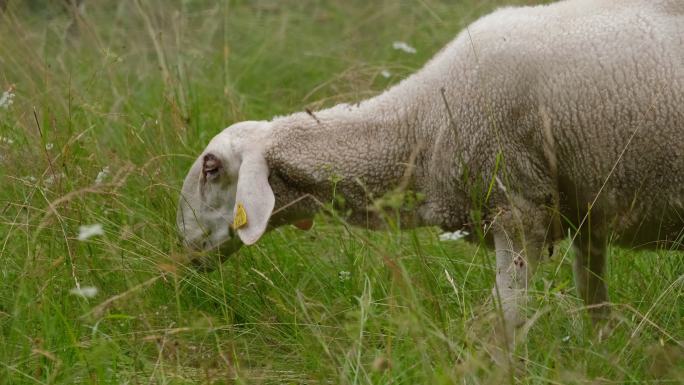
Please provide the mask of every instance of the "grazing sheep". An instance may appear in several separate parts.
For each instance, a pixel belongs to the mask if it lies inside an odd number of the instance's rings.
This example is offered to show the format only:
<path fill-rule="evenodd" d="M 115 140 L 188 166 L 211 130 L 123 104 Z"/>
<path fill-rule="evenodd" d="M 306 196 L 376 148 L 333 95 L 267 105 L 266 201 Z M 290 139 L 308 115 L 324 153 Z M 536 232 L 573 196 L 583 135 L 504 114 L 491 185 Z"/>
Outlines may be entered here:
<path fill-rule="evenodd" d="M 681 248 L 684 225 L 684 3 L 680 0 L 570 0 L 544 6 L 501 9 L 475 22 L 415 74 L 380 95 L 353 105 L 344 104 L 316 112 L 297 113 L 268 121 L 238 122 L 215 136 L 191 168 L 183 186 L 177 223 L 187 246 L 200 251 L 221 248 L 225 256 L 243 244 L 253 244 L 270 228 L 311 218 L 335 193 L 344 197 L 350 223 L 371 227 L 382 225 L 382 216 L 373 201 L 399 189 L 425 196 L 412 210 L 402 210 L 402 226 L 436 225 L 447 231 L 471 226 L 471 234 L 484 226 L 496 249 L 496 298 L 500 298 L 508 333 L 524 320 L 519 311 L 525 303 L 527 283 L 544 248 L 570 231 L 576 247 L 575 273 L 578 290 L 594 317 L 600 317 L 606 310 L 605 253 L 607 240 L 629 246 Z"/>

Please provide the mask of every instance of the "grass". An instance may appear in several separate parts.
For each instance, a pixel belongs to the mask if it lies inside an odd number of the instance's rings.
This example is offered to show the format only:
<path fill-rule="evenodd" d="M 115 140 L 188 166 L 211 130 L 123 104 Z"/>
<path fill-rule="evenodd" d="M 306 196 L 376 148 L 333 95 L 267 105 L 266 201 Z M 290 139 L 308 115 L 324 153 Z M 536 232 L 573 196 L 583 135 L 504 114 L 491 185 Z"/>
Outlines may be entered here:
<path fill-rule="evenodd" d="M 0 111 L 0 329 L 0 384 L 184 384 L 189 383 L 236 384 L 339 384 L 680 383 L 684 377 L 684 259 L 670 250 L 642 252 L 613 248 L 608 283 L 617 321 L 612 333 L 599 338 L 592 332 L 574 288 L 569 259 L 560 258 L 567 244 L 541 268 L 534 283 L 530 316 L 535 316 L 528 339 L 518 347 L 519 370 L 511 374 L 490 360 L 496 318 L 490 294 L 493 281 L 492 252 L 473 244 L 437 241 L 438 229 L 368 231 L 343 227 L 336 218 L 320 217 L 310 233 L 282 227 L 266 236 L 258 245 L 243 249 L 216 272 L 201 275 L 174 263 L 180 252 L 174 224 L 178 188 L 193 158 L 218 131 L 232 123 L 360 99 L 375 94 L 414 71 L 468 23 L 506 1 L 387 0 L 342 2 L 317 0 L 126 1 L 87 0 L 87 12 L 72 29 L 70 15 L 57 5 L 32 8 L 15 1 L 0 18 L 0 93 L 14 86 L 14 104 Z M 79 225 L 103 224 L 104 234 L 78 241 Z M 97 296 L 88 299 L 69 294 L 76 285 L 97 287 Z M 405 41 L 418 49 L 415 56 L 391 49 L 393 40 Z M 109 172 L 99 184 L 94 181 L 106 166 Z"/>

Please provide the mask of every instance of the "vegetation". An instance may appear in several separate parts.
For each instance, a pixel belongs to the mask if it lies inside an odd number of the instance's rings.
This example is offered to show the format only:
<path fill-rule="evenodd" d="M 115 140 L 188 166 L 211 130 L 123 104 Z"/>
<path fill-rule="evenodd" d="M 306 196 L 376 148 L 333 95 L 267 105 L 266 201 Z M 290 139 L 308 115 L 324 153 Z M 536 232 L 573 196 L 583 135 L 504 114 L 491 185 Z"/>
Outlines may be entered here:
<path fill-rule="evenodd" d="M 614 319 L 607 333 L 594 332 L 575 293 L 568 245 L 562 243 L 534 280 L 529 337 L 515 351 L 515 372 L 492 362 L 493 331 L 498 322 L 490 294 L 494 276 L 492 252 L 481 245 L 438 240 L 439 229 L 369 231 L 347 227 L 338 217 L 321 216 L 309 233 L 283 227 L 266 235 L 259 244 L 243 249 L 213 273 L 197 273 L 177 263 L 182 252 L 175 230 L 175 212 L 180 184 L 191 162 L 212 136 L 231 123 L 363 99 L 410 75 L 471 21 L 504 3 L 533 3 L 529 1 L 380 0 L 376 1 L 272 0 L 138 0 L 124 1 L 86 0 L 87 12 L 80 14 L 56 1 L 37 6 L 11 0 L 0 22 L 0 147 L 0 384 L 194 384 L 325 384 L 678 383 L 684 378 L 684 258 L 671 250 L 640 251 L 613 248 L 608 285 L 614 305 Z M 415 55 L 392 47 L 399 40 L 417 49 Z"/>

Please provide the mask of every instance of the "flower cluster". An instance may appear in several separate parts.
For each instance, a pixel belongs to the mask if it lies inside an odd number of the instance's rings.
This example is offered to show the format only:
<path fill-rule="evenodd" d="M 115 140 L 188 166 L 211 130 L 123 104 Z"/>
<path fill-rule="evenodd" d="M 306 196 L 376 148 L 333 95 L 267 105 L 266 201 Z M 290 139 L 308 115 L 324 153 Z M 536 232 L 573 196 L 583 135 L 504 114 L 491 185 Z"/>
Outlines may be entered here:
<path fill-rule="evenodd" d="M 14 91 L 14 86 L 10 86 L 7 91 L 2 92 L 4 93 L 0 97 L 0 108 L 8 109 L 13 103 L 14 102 L 13 100 L 15 96 Z"/>

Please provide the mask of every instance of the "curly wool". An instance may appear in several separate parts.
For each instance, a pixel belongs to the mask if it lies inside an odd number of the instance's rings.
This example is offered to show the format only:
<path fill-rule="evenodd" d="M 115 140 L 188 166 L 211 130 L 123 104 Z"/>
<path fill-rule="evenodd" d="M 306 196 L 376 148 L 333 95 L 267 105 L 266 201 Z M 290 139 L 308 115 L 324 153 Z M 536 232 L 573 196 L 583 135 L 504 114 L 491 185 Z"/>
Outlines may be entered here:
<path fill-rule="evenodd" d="M 468 224 L 471 210 L 483 208 L 486 218 L 511 205 L 512 199 L 549 210 L 567 227 L 577 227 L 591 208 L 593 224 L 619 233 L 622 244 L 639 245 L 659 240 L 673 242 L 684 228 L 684 40 L 684 3 L 676 0 L 591 1 L 571 0 L 549 5 L 501 9 L 473 23 L 418 72 L 380 95 L 353 105 L 340 105 L 310 114 L 302 112 L 272 120 L 272 134 L 266 152 L 278 208 L 287 205 L 306 192 L 327 203 L 334 192 L 345 197 L 352 221 L 369 226 L 379 220 L 366 210 L 371 202 L 401 184 L 427 197 L 410 221 L 454 230 Z M 284 212 L 316 212 L 317 203 L 302 201 Z M 484 195 L 493 180 L 495 188 L 485 202 Z"/>

